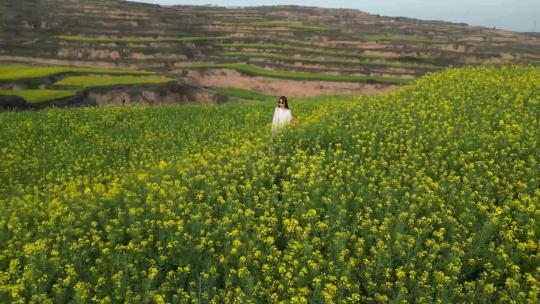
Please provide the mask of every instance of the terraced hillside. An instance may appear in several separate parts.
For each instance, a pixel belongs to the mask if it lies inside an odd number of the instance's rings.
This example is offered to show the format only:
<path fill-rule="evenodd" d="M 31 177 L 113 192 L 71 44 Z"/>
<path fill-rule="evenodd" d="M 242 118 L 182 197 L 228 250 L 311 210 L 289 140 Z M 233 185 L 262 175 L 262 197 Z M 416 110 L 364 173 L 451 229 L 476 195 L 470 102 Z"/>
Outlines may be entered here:
<path fill-rule="evenodd" d="M 21 0 L 0 2 L 0 64 L 26 63 L 48 65 L 143 70 L 150 71 L 200 87 L 245 89 L 263 94 L 302 96 L 339 93 L 368 93 L 392 89 L 422 75 L 452 65 L 510 63 L 540 64 L 540 38 L 536 35 L 444 22 L 384 17 L 369 14 L 356 10 L 285 6 L 235 9 L 199 6 L 177 6 L 169 7 L 116 0 L 85 1 L 81 0 Z"/>

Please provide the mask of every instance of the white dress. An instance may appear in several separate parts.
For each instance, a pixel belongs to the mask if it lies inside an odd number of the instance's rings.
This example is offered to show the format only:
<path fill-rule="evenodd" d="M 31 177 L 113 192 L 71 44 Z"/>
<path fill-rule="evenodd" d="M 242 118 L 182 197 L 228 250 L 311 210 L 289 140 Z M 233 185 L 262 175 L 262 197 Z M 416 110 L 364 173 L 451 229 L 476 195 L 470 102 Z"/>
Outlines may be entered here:
<path fill-rule="evenodd" d="M 291 110 L 286 108 L 282 109 L 283 108 L 276 107 L 274 113 L 272 124 L 272 135 L 274 135 L 282 128 L 288 124 L 292 121 L 292 112 Z"/>

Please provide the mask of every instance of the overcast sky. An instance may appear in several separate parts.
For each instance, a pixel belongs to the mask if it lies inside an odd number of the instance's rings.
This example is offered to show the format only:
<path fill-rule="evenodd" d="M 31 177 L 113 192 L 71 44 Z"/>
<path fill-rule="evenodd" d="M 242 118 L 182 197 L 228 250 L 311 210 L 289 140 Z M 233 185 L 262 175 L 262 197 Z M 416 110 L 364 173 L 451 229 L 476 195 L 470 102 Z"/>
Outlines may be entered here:
<path fill-rule="evenodd" d="M 199 5 L 209 4 L 223 6 L 293 5 L 299 5 L 338 8 L 355 8 L 369 13 L 390 16 L 402 16 L 430 20 L 441 20 L 455 22 L 463 22 L 472 25 L 477 25 L 501 28 L 516 31 L 532 31 L 536 20 L 536 31 L 540 31 L 540 0 L 455 0 L 451 1 L 439 0 L 343 0 L 336 1 L 310 0 L 295 1 L 291 0 L 205 0 L 201 1 L 189 0 L 138 0 L 136 1 L 166 5 L 178 4 Z"/>

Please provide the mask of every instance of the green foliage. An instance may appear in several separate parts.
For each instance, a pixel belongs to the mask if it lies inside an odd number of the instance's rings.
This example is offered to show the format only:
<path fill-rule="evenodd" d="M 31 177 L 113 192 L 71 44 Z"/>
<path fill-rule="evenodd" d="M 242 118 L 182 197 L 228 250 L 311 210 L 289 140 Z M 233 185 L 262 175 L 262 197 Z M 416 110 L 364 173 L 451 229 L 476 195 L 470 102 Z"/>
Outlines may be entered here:
<path fill-rule="evenodd" d="M 102 38 L 94 37 L 72 36 L 60 35 L 58 36 L 54 36 L 54 38 L 62 40 L 83 42 L 102 43 L 138 43 L 161 42 L 183 42 L 206 41 L 220 41 L 225 40 L 233 38 L 229 36 L 211 37 L 161 37 L 157 38 L 143 37 L 119 38 Z"/>
<path fill-rule="evenodd" d="M 0 303 L 50 302 L 157 303 L 538 303 L 540 227 L 538 173 L 540 169 L 540 68 L 511 66 L 450 69 L 423 77 L 413 85 L 380 97 L 328 97 L 306 100 L 289 100 L 289 106 L 299 121 L 271 139 L 270 128 L 275 102 L 250 102 L 245 104 L 105 107 L 0 113 L 2 165 L 0 172 Z"/>
<path fill-rule="evenodd" d="M 62 98 L 69 97 L 73 96 L 77 94 L 77 90 L 39 90 L 0 90 L 0 95 L 7 95 L 18 96 L 23 98 L 29 103 L 40 103 Z"/>
<path fill-rule="evenodd" d="M 151 77 L 123 76 L 70 76 L 60 80 L 55 83 L 55 85 L 66 86 L 89 87 L 110 86 L 114 85 L 118 85 L 153 84 L 158 84 L 170 82 L 176 80 L 171 78 Z"/>
<path fill-rule="evenodd" d="M 48 67 L 40 66 L 31 66 L 10 65 L 6 66 L 0 66 L 0 81 L 16 80 L 38 78 L 51 76 L 56 74 L 69 73 L 81 73 L 104 74 L 114 74 L 137 75 L 151 75 L 156 73 L 143 71 L 123 70 L 104 69 L 92 68 L 70 67 L 58 67 L 52 66 Z"/>
<path fill-rule="evenodd" d="M 299 80 L 316 80 L 342 82 L 364 82 L 371 81 L 380 83 L 397 84 L 407 84 L 412 82 L 408 79 L 374 76 L 364 76 L 342 75 L 321 74 L 315 73 L 309 73 L 289 71 L 271 70 L 258 67 L 250 64 L 232 63 L 226 63 L 222 64 L 214 63 L 203 63 L 201 64 L 182 64 L 177 66 L 184 69 L 199 69 L 222 68 L 234 69 L 251 75 L 255 75 L 275 78 Z"/>

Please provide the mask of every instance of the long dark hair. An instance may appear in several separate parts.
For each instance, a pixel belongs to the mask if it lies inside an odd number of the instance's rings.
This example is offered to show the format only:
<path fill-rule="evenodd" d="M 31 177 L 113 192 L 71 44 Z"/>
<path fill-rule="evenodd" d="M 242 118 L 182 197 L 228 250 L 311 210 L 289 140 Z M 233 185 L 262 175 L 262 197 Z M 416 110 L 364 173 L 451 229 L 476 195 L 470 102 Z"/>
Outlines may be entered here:
<path fill-rule="evenodd" d="M 288 105 L 288 101 L 286 96 L 280 96 L 280 97 L 278 101 L 278 108 L 279 106 L 279 101 L 283 100 L 285 103 L 285 108 L 289 109 Z"/>

